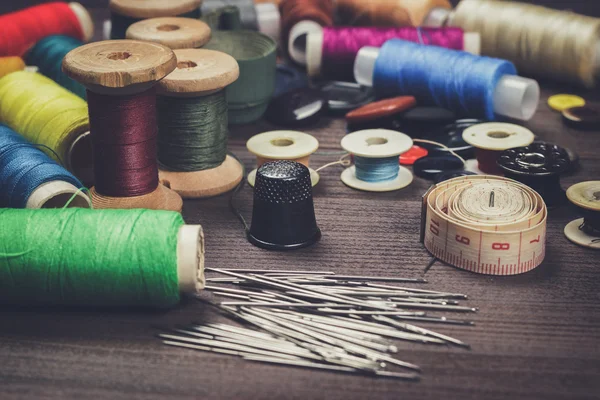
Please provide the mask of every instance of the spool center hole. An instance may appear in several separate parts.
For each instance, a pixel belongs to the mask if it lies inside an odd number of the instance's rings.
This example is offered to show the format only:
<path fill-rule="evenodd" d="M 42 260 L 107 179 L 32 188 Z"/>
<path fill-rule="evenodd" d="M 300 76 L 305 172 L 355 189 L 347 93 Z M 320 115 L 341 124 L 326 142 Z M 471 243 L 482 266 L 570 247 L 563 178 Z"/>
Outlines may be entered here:
<path fill-rule="evenodd" d="M 191 61 L 181 61 L 177 63 L 177 68 L 180 69 L 192 68 L 197 67 L 197 64 L 195 62 Z"/>
<path fill-rule="evenodd" d="M 127 52 L 114 52 L 110 54 L 106 57 L 112 60 L 125 60 L 131 57 L 132 55 L 131 53 Z"/>
<path fill-rule="evenodd" d="M 280 139 L 275 139 L 271 140 L 271 144 L 278 147 L 285 147 L 290 146 L 294 144 L 294 141 L 290 139 L 282 138 L 278 138 Z"/>
<path fill-rule="evenodd" d="M 501 131 L 491 131 L 493 132 L 488 132 L 487 135 L 489 137 L 497 139 L 502 139 L 507 138 L 512 135 L 509 134 L 509 133 Z"/>
<path fill-rule="evenodd" d="M 374 138 L 370 138 L 366 139 L 366 142 L 368 146 L 377 145 L 383 145 L 388 143 L 388 141 L 386 138 L 376 137 Z"/>
<path fill-rule="evenodd" d="M 544 155 L 539 153 L 526 153 L 519 157 L 517 161 L 519 164 L 537 167 L 540 167 L 545 165 L 545 160 L 546 160 Z"/>
<path fill-rule="evenodd" d="M 600 200 L 600 191 L 596 191 L 598 192 L 594 192 L 593 195 L 595 199 L 596 200 L 598 200 L 596 201 Z"/>
<path fill-rule="evenodd" d="M 180 27 L 176 25 L 168 24 L 164 24 L 157 27 L 158 32 L 159 31 L 175 31 L 180 29 Z"/>

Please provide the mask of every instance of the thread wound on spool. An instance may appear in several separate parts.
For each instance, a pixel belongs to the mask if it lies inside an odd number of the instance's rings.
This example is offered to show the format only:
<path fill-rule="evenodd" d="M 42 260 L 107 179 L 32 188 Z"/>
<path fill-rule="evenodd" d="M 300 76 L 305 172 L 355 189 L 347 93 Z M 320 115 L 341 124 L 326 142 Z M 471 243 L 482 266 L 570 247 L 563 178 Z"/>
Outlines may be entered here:
<path fill-rule="evenodd" d="M 66 182 L 78 189 L 83 187 L 79 180 L 22 137 L 5 125 L 0 124 L 0 207 L 25 208 L 32 193 L 38 188 L 45 183 L 56 181 Z"/>
<path fill-rule="evenodd" d="M 174 306 L 179 302 L 180 294 L 178 278 L 177 241 L 178 232 L 185 223 L 179 213 L 143 210 L 92 210 L 77 209 L 55 210 L 20 210 L 0 209 L 0 244 L 0 279 L 3 289 L 0 293 L 0 303 L 16 305 L 117 306 L 132 306 L 162 308 Z"/>
<path fill-rule="evenodd" d="M 103 195 L 118 197 L 127 197 L 140 196 L 154 191 L 158 185 L 158 169 L 156 159 L 157 145 L 156 97 L 154 88 L 138 94 L 125 96 L 117 96 L 103 95 L 88 91 L 89 110 L 92 139 L 94 143 L 95 177 L 95 185 L 97 192 Z"/>
<path fill-rule="evenodd" d="M 449 25 L 460 27 L 467 31 L 480 33 L 482 54 L 506 59 L 514 62 L 521 73 L 577 83 L 591 88 L 597 85 L 597 66 L 595 62 L 598 52 L 598 40 L 600 36 L 600 19 L 523 3 L 486 0 L 472 0 L 459 2 Z"/>
<path fill-rule="evenodd" d="M 453 266 L 473 272 L 492 275 L 513 275 L 523 273 L 534 269 L 543 261 L 545 253 L 547 208 L 543 200 L 537 193 L 528 187 L 510 179 L 482 175 L 455 178 L 436 185 L 424 195 L 424 211 L 422 222 L 422 240 L 427 250 L 435 257 Z"/>
<path fill-rule="evenodd" d="M 179 171 L 196 171 L 214 168 L 220 165 L 224 162 L 227 152 L 227 105 L 224 89 L 208 96 L 186 98 L 184 97 L 158 97 L 159 142 L 158 153 L 159 162 L 168 169 Z"/>
<path fill-rule="evenodd" d="M 3 33 L 3 39 L 0 44 L 0 56 L 21 56 L 34 44 L 45 37 L 52 35 L 66 35 L 80 40 L 84 40 L 84 33 L 80 23 L 76 15 L 67 3 L 57 2 L 43 4 L 0 16 L 0 23 Z"/>
<path fill-rule="evenodd" d="M 361 27 L 324 27 L 322 35 L 322 47 L 316 50 L 322 53 L 321 68 L 322 76 L 343 80 L 353 80 L 353 67 L 356 56 L 361 48 L 367 46 L 381 47 L 386 41 L 395 38 L 426 45 L 433 45 L 456 50 L 464 50 L 464 39 L 463 30 L 455 28 L 415 28 L 411 27 L 389 28 Z"/>
<path fill-rule="evenodd" d="M 18 71 L 6 76 L 0 80 L 0 120 L 34 144 L 46 146 L 53 151 L 42 149 L 52 158 L 71 168 L 69 150 L 73 142 L 81 135 L 90 129 L 86 102 L 79 97 L 40 74 Z"/>
<path fill-rule="evenodd" d="M 460 115 L 467 115 L 493 120 L 497 118 L 494 105 L 494 92 L 502 77 L 508 75 L 516 75 L 516 69 L 509 61 L 475 56 L 468 53 L 455 51 L 434 46 L 424 46 L 392 38 L 383 45 L 376 60 L 373 75 L 373 86 L 378 95 L 390 97 L 401 95 L 413 95 L 419 104 L 436 105 L 453 111 Z"/>
<path fill-rule="evenodd" d="M 86 90 L 82 85 L 68 77 L 62 70 L 62 62 L 67 53 L 83 44 L 83 42 L 74 38 L 62 35 L 55 35 L 44 38 L 40 41 L 26 54 L 25 59 L 28 65 L 37 66 L 40 73 L 46 76 L 65 88 L 84 99 L 86 98 Z"/>

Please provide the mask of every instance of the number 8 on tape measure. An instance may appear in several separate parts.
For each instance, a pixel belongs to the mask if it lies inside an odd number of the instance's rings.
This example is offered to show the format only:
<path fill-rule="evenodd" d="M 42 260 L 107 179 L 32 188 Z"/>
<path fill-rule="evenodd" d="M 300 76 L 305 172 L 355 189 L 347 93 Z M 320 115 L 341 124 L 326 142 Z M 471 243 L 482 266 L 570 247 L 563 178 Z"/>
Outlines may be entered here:
<path fill-rule="evenodd" d="M 514 275 L 529 271 L 540 265 L 544 258 L 545 252 L 547 208 L 540 195 L 530 188 L 510 179 L 492 176 L 465 176 L 445 181 L 434 186 L 424 195 L 422 217 L 421 240 L 427 250 L 438 259 L 454 266 L 477 273 L 496 275 Z"/>

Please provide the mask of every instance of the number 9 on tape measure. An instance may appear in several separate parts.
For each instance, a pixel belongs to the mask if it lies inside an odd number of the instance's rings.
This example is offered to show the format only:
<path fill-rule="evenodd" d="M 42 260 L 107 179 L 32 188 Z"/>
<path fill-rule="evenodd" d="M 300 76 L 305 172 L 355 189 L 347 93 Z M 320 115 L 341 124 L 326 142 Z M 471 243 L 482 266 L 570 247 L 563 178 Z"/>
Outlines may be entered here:
<path fill-rule="evenodd" d="M 464 176 L 439 183 L 431 188 L 423 197 L 421 240 L 427 250 L 438 259 L 454 266 L 477 273 L 496 275 L 514 275 L 529 271 L 540 265 L 545 255 L 547 208 L 541 196 L 530 188 L 510 179 L 493 176 Z"/>

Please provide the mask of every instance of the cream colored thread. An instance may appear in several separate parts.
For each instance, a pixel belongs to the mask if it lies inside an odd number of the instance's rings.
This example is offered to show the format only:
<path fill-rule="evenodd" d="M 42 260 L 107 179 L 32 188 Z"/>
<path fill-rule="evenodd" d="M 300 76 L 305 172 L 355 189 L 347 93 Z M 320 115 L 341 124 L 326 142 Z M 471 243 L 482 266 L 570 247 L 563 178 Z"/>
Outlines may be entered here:
<path fill-rule="evenodd" d="M 453 155 L 462 161 L 464 165 L 466 165 L 466 161 L 460 156 L 455 152 L 448 147 L 440 143 L 433 141 L 421 139 L 413 139 L 413 142 L 426 143 L 436 145 L 441 147 L 445 149 Z"/>
<path fill-rule="evenodd" d="M 346 154 L 343 156 L 337 161 L 326 164 L 315 170 L 317 171 L 314 172 L 318 172 L 329 167 L 340 164 L 341 165 L 346 167 L 350 166 L 351 162 L 350 160 L 346 159 L 346 158 L 350 156 L 350 154 Z"/>
<path fill-rule="evenodd" d="M 514 62 L 520 73 L 579 83 L 589 88 L 595 87 L 598 78 L 595 63 L 600 35 L 600 19 L 581 15 L 570 12 L 554 10 L 544 7 L 512 2 L 485 0 L 463 0 L 457 7 L 448 25 L 460 27 L 467 31 L 481 33 L 482 55 L 503 58 Z"/>

